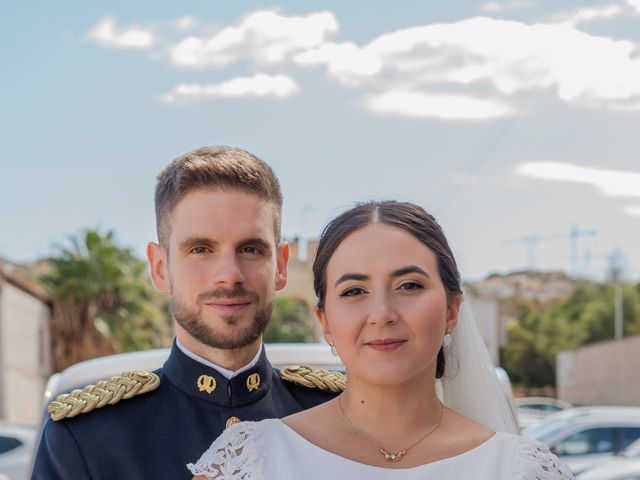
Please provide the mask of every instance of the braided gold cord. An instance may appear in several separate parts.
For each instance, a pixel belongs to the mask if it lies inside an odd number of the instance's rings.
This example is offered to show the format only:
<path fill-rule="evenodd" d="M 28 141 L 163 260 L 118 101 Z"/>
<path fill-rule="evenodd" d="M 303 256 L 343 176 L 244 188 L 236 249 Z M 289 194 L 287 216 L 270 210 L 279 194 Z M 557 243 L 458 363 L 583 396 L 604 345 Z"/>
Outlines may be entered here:
<path fill-rule="evenodd" d="M 284 368 L 281 372 L 281 379 L 310 388 L 317 388 L 323 390 L 334 392 L 342 392 L 346 386 L 346 376 L 340 372 L 333 372 L 323 369 L 317 369 L 307 365 L 291 366 Z"/>
<path fill-rule="evenodd" d="M 156 389 L 160 384 L 160 379 L 156 374 L 144 371 L 126 372 L 119 376 L 115 376 L 108 380 L 102 380 L 93 385 L 88 385 L 81 389 L 76 389 L 69 393 L 59 395 L 48 405 L 48 411 L 51 417 L 55 421 L 73 417 L 82 413 L 86 413 L 92 410 L 117 403 L 123 399 L 128 399 L 134 396 L 146 393 Z"/>

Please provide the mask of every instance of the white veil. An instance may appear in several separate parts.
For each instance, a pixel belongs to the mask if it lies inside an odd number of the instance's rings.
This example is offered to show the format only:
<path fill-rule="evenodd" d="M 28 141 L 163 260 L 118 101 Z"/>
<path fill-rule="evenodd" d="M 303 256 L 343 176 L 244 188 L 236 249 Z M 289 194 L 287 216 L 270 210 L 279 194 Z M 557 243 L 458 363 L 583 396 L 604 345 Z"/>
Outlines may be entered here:
<path fill-rule="evenodd" d="M 449 408 L 497 432 L 519 433 L 507 395 L 496 373 L 494 366 L 467 302 L 463 300 L 460 310 L 457 326 L 452 333 L 452 344 L 445 348 L 445 374 L 440 380 L 440 388 L 437 389 L 443 403 Z"/>

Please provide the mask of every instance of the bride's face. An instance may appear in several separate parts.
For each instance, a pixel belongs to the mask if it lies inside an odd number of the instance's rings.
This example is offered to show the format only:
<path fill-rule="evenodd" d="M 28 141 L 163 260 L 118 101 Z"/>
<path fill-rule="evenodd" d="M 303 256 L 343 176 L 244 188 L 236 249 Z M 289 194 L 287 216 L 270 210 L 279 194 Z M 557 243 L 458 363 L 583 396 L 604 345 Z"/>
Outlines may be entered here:
<path fill-rule="evenodd" d="M 439 274 L 435 254 L 416 238 L 402 229 L 382 224 L 373 224 L 352 233 L 338 246 L 328 263 L 326 273 L 326 297 L 324 309 L 317 312 L 327 339 L 333 342 L 350 375 L 372 383 L 391 384 L 406 382 L 417 376 L 427 375 L 431 379 L 435 378 L 436 359 L 447 328 L 454 329 L 459 306 L 459 301 L 449 302 Z"/>

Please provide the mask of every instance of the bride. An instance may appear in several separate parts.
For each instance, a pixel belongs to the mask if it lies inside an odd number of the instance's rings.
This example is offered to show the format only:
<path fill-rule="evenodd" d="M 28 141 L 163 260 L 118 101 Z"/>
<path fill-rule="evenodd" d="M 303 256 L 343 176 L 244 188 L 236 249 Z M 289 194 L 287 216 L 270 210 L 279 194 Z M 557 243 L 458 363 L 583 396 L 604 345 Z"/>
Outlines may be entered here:
<path fill-rule="evenodd" d="M 462 304 L 462 287 L 456 263 L 442 230 L 433 217 L 416 205 L 392 201 L 361 203 L 332 220 L 322 233 L 313 267 L 315 289 L 318 299 L 316 313 L 332 351 L 341 357 L 347 371 L 347 388 L 337 399 L 285 418 L 241 423 L 227 429 L 190 469 L 195 479 L 236 480 L 363 478 L 370 480 L 445 478 L 484 480 L 494 479 L 545 480 L 574 478 L 548 449 L 540 443 L 519 436 L 506 397 L 501 389 L 478 331 Z"/>

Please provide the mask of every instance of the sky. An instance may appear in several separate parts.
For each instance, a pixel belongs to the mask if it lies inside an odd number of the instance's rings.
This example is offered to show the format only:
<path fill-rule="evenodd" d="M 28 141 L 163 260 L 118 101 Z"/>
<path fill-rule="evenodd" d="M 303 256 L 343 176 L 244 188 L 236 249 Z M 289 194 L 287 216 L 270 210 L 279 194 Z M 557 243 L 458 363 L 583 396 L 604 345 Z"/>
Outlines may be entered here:
<path fill-rule="evenodd" d="M 640 280 L 640 0 L 600 1 L 439 1 L 297 2 L 233 1 L 116 1 L 9 2 L 0 16 L 0 103 L 0 257 L 23 263 L 52 254 L 71 237 L 89 228 L 115 231 L 119 242 L 143 256 L 146 243 L 155 239 L 153 195 L 156 175 L 171 159 L 200 146 L 222 144 L 244 148 L 270 163 L 278 175 L 284 192 L 283 232 L 286 238 L 316 238 L 325 223 L 358 200 L 399 199 L 418 203 L 439 218 L 466 279 L 532 267 L 604 279 L 613 255 L 628 279 Z"/>

